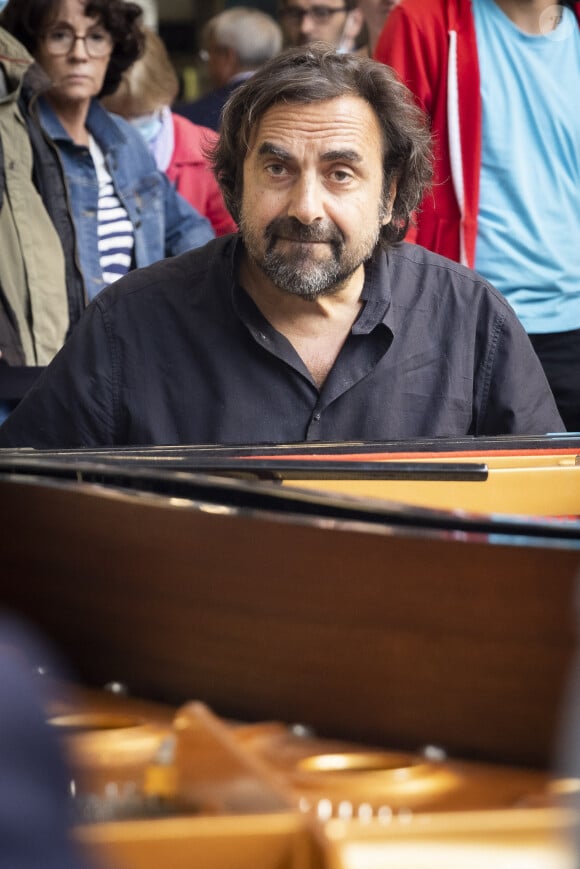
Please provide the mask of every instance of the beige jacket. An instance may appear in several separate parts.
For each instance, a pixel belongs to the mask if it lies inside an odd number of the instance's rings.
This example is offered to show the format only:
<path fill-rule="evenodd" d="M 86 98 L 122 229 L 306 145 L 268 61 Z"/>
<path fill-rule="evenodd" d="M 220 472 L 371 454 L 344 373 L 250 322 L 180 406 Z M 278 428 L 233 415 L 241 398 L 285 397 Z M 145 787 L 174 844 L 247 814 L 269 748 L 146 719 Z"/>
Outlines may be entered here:
<path fill-rule="evenodd" d="M 28 133 L 18 105 L 18 99 L 24 74 L 33 61 L 22 45 L 0 27 L 0 158 L 4 164 L 0 168 L 0 321 L 0 352 L 5 361 L 14 363 L 15 358 L 30 366 L 42 366 L 48 363 L 63 344 L 68 326 L 68 307 L 66 291 L 64 258 L 59 238 L 32 180 L 33 158 Z M 10 345 L 10 334 L 19 341 L 21 353 L 16 355 L 14 342 Z"/>

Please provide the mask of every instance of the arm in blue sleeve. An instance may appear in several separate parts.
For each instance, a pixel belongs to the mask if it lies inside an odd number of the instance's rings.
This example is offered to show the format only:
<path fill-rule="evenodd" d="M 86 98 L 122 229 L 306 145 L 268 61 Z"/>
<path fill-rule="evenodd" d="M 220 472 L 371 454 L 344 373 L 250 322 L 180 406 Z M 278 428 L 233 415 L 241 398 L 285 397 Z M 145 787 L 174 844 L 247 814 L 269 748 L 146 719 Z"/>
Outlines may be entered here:
<path fill-rule="evenodd" d="M 165 236 L 165 256 L 172 256 L 203 245 L 215 237 L 215 233 L 208 219 L 200 215 L 198 211 L 177 192 L 164 174 L 163 177 L 166 227 Z"/>

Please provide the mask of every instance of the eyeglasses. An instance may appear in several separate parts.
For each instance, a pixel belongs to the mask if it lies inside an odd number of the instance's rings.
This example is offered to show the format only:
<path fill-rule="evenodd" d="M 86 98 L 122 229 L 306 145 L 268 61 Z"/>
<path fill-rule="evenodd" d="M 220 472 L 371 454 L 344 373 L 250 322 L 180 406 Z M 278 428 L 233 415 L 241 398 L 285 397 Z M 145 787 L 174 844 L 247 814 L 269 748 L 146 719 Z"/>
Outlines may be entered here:
<path fill-rule="evenodd" d="M 279 13 L 280 17 L 287 19 L 293 24 L 300 25 L 305 17 L 309 16 L 318 24 L 328 23 L 332 16 L 338 13 L 348 11 L 348 7 L 330 7 L 317 5 L 305 10 L 296 6 L 289 6 L 281 9 Z"/>
<path fill-rule="evenodd" d="M 77 35 L 71 27 L 60 26 L 47 31 L 43 37 L 47 52 L 52 56 L 63 56 L 70 53 L 78 40 L 83 40 L 88 57 L 101 58 L 110 53 L 113 47 L 113 40 L 109 32 L 103 29 L 91 30 L 83 36 Z"/>

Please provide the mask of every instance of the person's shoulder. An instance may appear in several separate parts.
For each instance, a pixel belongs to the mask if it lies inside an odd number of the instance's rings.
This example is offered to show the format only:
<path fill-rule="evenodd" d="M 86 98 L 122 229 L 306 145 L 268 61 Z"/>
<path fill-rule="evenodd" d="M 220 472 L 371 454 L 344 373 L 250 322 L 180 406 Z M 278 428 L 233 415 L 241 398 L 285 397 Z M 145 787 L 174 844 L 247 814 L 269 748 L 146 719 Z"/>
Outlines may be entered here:
<path fill-rule="evenodd" d="M 439 54 L 446 52 L 451 30 L 464 30 L 466 26 L 466 16 L 471 14 L 470 0 L 405 0 L 394 7 L 389 14 L 379 38 L 374 54 L 375 59 L 393 67 L 405 80 L 419 64 L 419 59 L 426 53 L 435 55 L 434 62 L 437 67 Z"/>
<path fill-rule="evenodd" d="M 200 302 L 216 291 L 216 281 L 221 280 L 222 284 L 228 280 L 228 265 L 233 262 L 236 235 L 230 235 L 214 239 L 202 246 L 178 255 L 161 260 L 149 266 L 132 271 L 101 292 L 92 303 L 106 316 L 116 312 L 124 311 L 130 316 L 133 309 L 151 301 L 167 303 L 179 305 L 179 297 L 187 296 L 189 303 Z"/>
<path fill-rule="evenodd" d="M 142 136 L 136 128 L 124 118 L 117 114 L 107 110 L 97 98 L 92 99 L 87 120 L 87 127 L 101 145 L 107 147 L 123 145 L 127 145 L 141 154 L 150 152 Z"/>
<path fill-rule="evenodd" d="M 466 12 L 471 12 L 471 0 L 431 0 L 427 3 L 423 0 L 405 0 L 406 2 L 396 5 L 388 17 L 387 24 L 391 29 L 400 22 L 413 22 L 423 30 L 427 30 L 431 27 L 443 23 L 456 22 L 462 18 Z"/>
<path fill-rule="evenodd" d="M 439 0 L 434 0 L 429 4 L 425 4 L 423 0 L 406 0 L 401 9 L 397 7 L 391 11 L 391 16 L 396 10 L 397 15 L 396 17 L 402 14 L 410 17 L 414 17 L 428 11 L 425 6 L 431 7 L 440 5 Z"/>
<path fill-rule="evenodd" d="M 205 115 L 215 109 L 216 105 L 221 105 L 226 97 L 226 92 L 221 88 L 209 91 L 200 97 L 192 101 L 176 103 L 173 107 L 174 112 L 190 120 L 194 123 L 198 123 L 197 118 Z"/>
<path fill-rule="evenodd" d="M 105 141 L 107 148 L 114 148 L 121 165 L 127 170 L 138 175 L 144 171 L 157 171 L 155 160 L 140 132 L 124 118 L 116 114 L 107 111 L 101 107 L 108 123 L 114 132 L 107 135 Z"/>
<path fill-rule="evenodd" d="M 144 145 L 146 150 L 148 150 L 145 142 L 141 134 L 128 120 L 117 114 L 108 111 L 103 108 L 111 122 L 117 129 L 124 139 L 126 139 L 132 146 L 137 142 L 140 151 Z"/>
<path fill-rule="evenodd" d="M 461 264 L 456 261 L 434 252 L 418 244 L 402 241 L 389 248 L 388 255 L 396 262 L 412 264 L 426 268 L 447 270 L 450 272 L 467 278 L 474 277 L 478 277 L 474 271 Z"/>
<path fill-rule="evenodd" d="M 210 91 L 194 101 L 186 103 L 177 103 L 172 107 L 175 113 L 186 118 L 196 124 L 218 131 L 223 106 L 237 85 L 235 82 L 224 86 Z"/>
<path fill-rule="evenodd" d="M 477 272 L 455 261 L 427 249 L 417 244 L 402 242 L 393 246 L 389 251 L 389 257 L 396 277 L 411 273 L 422 282 L 421 292 L 457 291 L 467 299 L 473 301 L 477 296 L 488 298 L 492 303 L 511 312 L 511 307 L 501 293 Z"/>
<path fill-rule="evenodd" d="M 20 67 L 22 72 L 35 61 L 25 47 L 11 34 L 0 25 L 0 67 L 4 68 L 8 64 L 14 63 L 16 68 Z"/>
<path fill-rule="evenodd" d="M 188 135 L 195 136 L 200 142 L 206 140 L 213 142 L 219 138 L 219 134 L 213 129 L 189 120 L 188 118 L 172 110 L 172 116 L 175 130 L 183 131 Z"/>
<path fill-rule="evenodd" d="M 213 146 L 219 137 L 216 131 L 208 127 L 198 124 L 179 114 L 172 112 L 175 142 L 175 150 L 181 158 L 207 163 L 206 151 Z"/>

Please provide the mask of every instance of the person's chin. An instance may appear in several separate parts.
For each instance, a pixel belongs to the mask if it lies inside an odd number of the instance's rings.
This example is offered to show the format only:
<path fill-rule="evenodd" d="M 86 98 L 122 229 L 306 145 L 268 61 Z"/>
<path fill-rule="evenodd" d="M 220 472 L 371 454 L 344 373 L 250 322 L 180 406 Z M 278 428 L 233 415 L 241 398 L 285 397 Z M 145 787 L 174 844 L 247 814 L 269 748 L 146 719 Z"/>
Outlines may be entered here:
<path fill-rule="evenodd" d="M 96 87 L 94 81 L 90 78 L 78 76 L 80 77 L 69 77 L 59 84 L 58 91 L 65 96 L 68 95 L 88 97 L 95 95 L 96 91 Z"/>

